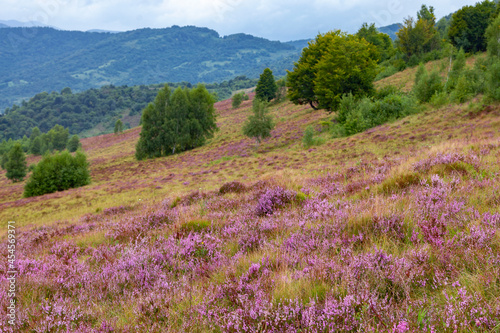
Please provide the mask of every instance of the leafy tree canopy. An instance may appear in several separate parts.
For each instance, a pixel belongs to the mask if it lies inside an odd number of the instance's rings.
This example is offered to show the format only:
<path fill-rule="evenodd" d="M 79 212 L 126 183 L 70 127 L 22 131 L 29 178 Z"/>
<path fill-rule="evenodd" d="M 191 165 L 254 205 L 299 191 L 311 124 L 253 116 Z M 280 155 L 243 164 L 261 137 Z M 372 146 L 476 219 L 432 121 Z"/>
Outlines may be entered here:
<path fill-rule="evenodd" d="M 207 139 L 212 137 L 217 129 L 216 122 L 216 116 L 214 106 L 215 99 L 202 84 L 192 89 L 178 87 L 173 93 L 166 84 L 159 92 L 154 102 L 149 104 L 143 112 L 141 121 L 143 125 L 139 140 L 136 147 L 136 159 L 152 158 L 169 155 L 198 147 L 204 144 Z"/>
<path fill-rule="evenodd" d="M 249 116 L 243 127 L 243 134 L 251 138 L 255 138 L 258 144 L 263 139 L 270 137 L 270 133 L 275 125 L 272 117 L 269 113 L 267 106 L 267 102 L 258 99 L 254 99 L 252 108 L 253 114 Z"/>
<path fill-rule="evenodd" d="M 448 34 L 451 43 L 458 48 L 462 48 L 467 52 L 480 52 L 486 50 L 487 44 L 485 33 L 488 26 L 496 14 L 497 7 L 494 1 L 485 0 L 477 3 L 473 6 L 465 6 L 453 14 Z"/>
<path fill-rule="evenodd" d="M 7 160 L 5 164 L 5 168 L 7 172 L 6 177 L 14 182 L 22 181 L 26 175 L 27 171 L 27 166 L 25 154 L 20 143 L 16 143 L 9 152 L 7 156 Z"/>
<path fill-rule="evenodd" d="M 314 41 L 310 42 L 308 47 L 304 49 L 301 57 L 295 65 L 294 70 L 288 73 L 287 81 L 289 88 L 289 99 L 296 104 L 304 104 L 308 103 L 314 108 L 321 108 L 330 111 L 336 109 L 343 94 L 351 93 L 357 95 L 370 94 L 373 90 L 373 81 L 376 75 L 376 65 L 379 58 L 375 47 L 363 38 L 347 34 L 339 30 L 318 35 Z"/>

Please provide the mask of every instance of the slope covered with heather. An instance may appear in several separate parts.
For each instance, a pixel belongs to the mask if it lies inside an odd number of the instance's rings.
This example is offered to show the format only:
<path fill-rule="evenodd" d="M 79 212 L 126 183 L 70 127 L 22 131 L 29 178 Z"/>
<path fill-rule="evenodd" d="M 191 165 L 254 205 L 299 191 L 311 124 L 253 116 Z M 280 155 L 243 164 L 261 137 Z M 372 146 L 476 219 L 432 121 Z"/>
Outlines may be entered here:
<path fill-rule="evenodd" d="M 498 166 L 500 159 L 500 106 L 482 104 L 477 100 L 461 105 L 448 105 L 436 110 L 427 105 L 422 112 L 350 137 L 332 139 L 326 131 L 319 135 L 323 143 L 304 150 L 301 139 L 305 128 L 311 123 L 319 132 L 329 114 L 285 102 L 271 107 L 277 125 L 271 137 L 259 146 L 241 134 L 242 123 L 251 111 L 251 99 L 234 111 L 229 100 L 217 103 L 219 133 L 205 146 L 179 155 L 138 162 L 133 155 L 141 128 L 134 128 L 121 135 L 107 135 L 81 140 L 90 161 L 93 182 L 90 186 L 27 199 L 22 198 L 23 183 L 9 184 L 2 173 L 0 180 L 0 218 L 2 222 L 2 248 L 7 247 L 5 221 L 14 220 L 17 228 L 18 300 L 18 331 L 146 332 L 494 332 L 500 326 L 500 187 Z M 0 315 L 5 317 L 7 281 L 3 280 L 0 290 Z M 6 269 L 5 250 L 1 251 L 0 267 Z M 406 71 L 396 78 L 402 86 Z"/>

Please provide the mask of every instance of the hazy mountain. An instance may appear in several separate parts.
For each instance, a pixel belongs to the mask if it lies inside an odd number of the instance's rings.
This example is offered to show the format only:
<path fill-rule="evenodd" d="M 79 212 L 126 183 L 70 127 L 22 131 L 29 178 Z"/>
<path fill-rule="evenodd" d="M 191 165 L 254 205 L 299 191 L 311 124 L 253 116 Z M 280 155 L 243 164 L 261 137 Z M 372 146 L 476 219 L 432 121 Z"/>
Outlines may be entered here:
<path fill-rule="evenodd" d="M 396 40 L 397 39 L 396 32 L 399 31 L 400 28 L 402 24 L 398 23 L 397 23 L 386 26 L 377 28 L 380 32 L 387 34 L 391 37 L 392 40 Z"/>
<path fill-rule="evenodd" d="M 242 74 L 255 79 L 267 67 L 271 68 L 276 76 L 284 75 L 287 69 L 292 69 L 301 52 L 301 48 L 308 43 L 301 41 L 285 43 L 260 38 L 245 34 L 236 34 L 223 37 L 213 30 L 191 26 L 183 27 L 174 26 L 166 29 L 142 29 L 117 33 L 102 33 L 58 30 L 50 28 L 39 28 L 27 30 L 20 28 L 0 28 L 0 111 L 43 91 L 58 91 L 69 86 L 74 92 L 110 84 L 119 85 L 130 85 L 185 81 L 190 83 L 207 82 L 221 82 Z"/>
<path fill-rule="evenodd" d="M 0 28 L 11 27 L 46 27 L 48 26 L 38 21 L 23 22 L 15 20 L 0 20 Z"/>

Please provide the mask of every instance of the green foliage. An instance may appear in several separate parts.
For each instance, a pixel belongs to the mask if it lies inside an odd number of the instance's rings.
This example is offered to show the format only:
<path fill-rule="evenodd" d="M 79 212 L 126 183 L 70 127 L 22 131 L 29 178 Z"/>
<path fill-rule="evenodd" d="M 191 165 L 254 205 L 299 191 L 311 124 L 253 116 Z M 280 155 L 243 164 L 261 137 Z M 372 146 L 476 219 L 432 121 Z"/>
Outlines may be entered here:
<path fill-rule="evenodd" d="M 142 119 L 143 126 L 136 148 L 136 158 L 140 160 L 147 158 L 152 158 L 169 155 L 198 147 L 204 144 L 207 139 L 212 137 L 217 129 L 214 105 L 215 99 L 202 84 L 193 89 L 183 89 L 179 87 L 172 93 L 167 84 L 159 92 L 154 102 L 149 104 L 143 112 Z"/>
<path fill-rule="evenodd" d="M 471 88 L 470 83 L 465 75 L 462 75 L 458 80 L 457 84 L 455 88 L 452 92 L 450 97 L 453 102 L 459 103 L 463 103 L 470 99 L 473 95 L 473 91 L 471 91 Z"/>
<path fill-rule="evenodd" d="M 88 165 L 85 154 L 78 150 L 73 157 L 67 150 L 53 155 L 46 154 L 36 166 L 24 189 L 24 196 L 27 197 L 37 196 L 58 191 L 63 191 L 72 188 L 76 188 L 90 184 L 90 175 L 88 169 Z"/>
<path fill-rule="evenodd" d="M 314 144 L 314 136 L 315 132 L 313 127 L 314 126 L 310 125 L 306 127 L 306 128 L 303 135 L 302 141 L 305 148 L 308 148 Z"/>
<path fill-rule="evenodd" d="M 435 108 L 439 108 L 450 103 L 450 99 L 449 95 L 446 91 L 443 91 L 435 93 L 431 98 L 430 103 L 430 104 L 434 106 Z"/>
<path fill-rule="evenodd" d="M 500 15 L 498 15 L 490 24 L 486 30 L 485 35 L 487 41 L 487 45 L 488 57 L 491 59 L 500 58 Z"/>
<path fill-rule="evenodd" d="M 261 75 L 256 87 L 256 98 L 269 102 L 276 97 L 277 90 L 278 88 L 276 84 L 275 79 L 272 72 L 269 68 L 266 68 Z"/>
<path fill-rule="evenodd" d="M 68 140 L 67 148 L 69 152 L 76 152 L 81 146 L 80 140 L 77 134 L 73 135 L 69 141 Z"/>
<path fill-rule="evenodd" d="M 356 34 L 359 37 L 364 39 L 370 43 L 375 46 L 378 53 L 378 57 L 380 62 L 390 59 L 395 53 L 392 41 L 389 35 L 379 32 L 375 26 L 375 24 L 371 24 L 363 23 L 362 27 L 358 31 Z"/>
<path fill-rule="evenodd" d="M 26 175 L 27 171 L 27 167 L 26 158 L 24 152 L 20 143 L 15 143 L 12 148 L 7 155 L 7 160 L 5 164 L 5 169 L 7 172 L 6 177 L 14 182 L 22 181 Z"/>
<path fill-rule="evenodd" d="M 211 222 L 206 220 L 192 220 L 182 224 L 180 227 L 181 231 L 188 233 L 191 232 L 198 232 L 198 233 L 203 231 L 206 229 L 211 227 Z"/>
<path fill-rule="evenodd" d="M 391 76 L 397 73 L 399 71 L 398 70 L 394 65 L 390 64 L 386 67 L 382 66 L 379 66 L 379 68 L 378 73 L 374 80 L 374 81 L 378 81 Z"/>
<path fill-rule="evenodd" d="M 133 117 L 131 123 L 134 127 L 138 125 L 141 112 L 155 97 L 164 84 L 155 84 L 150 86 L 143 85 L 131 87 L 123 86 L 119 87 L 111 86 L 105 86 L 99 89 L 92 89 L 79 93 L 69 94 L 41 93 L 32 98 L 21 106 L 16 106 L 6 110 L 7 112 L 4 116 L 0 116 L 0 139 L 5 138 L 19 139 L 24 135 L 30 135 L 32 127 L 39 126 L 42 132 L 48 132 L 56 123 L 68 128 L 70 133 L 77 134 L 81 137 L 113 132 L 116 119 L 126 114 Z M 245 76 L 239 76 L 230 80 L 219 83 L 206 84 L 207 90 L 212 93 L 216 93 L 219 98 L 224 99 L 229 98 L 233 91 L 253 87 L 257 84 L 257 79 L 250 79 Z M 192 86 L 187 82 L 167 83 L 171 88 Z"/>
<path fill-rule="evenodd" d="M 450 27 L 448 33 L 449 38 L 452 44 L 458 48 L 463 48 L 467 52 L 478 52 L 485 51 L 487 47 L 485 33 L 487 28 L 495 14 L 496 10 L 496 5 L 494 1 L 485 0 L 477 3 L 473 6 L 465 6 L 463 7 L 453 14 Z"/>
<path fill-rule="evenodd" d="M 417 14 L 417 20 L 411 17 L 404 20 L 404 23 L 400 30 L 396 33 L 398 38 L 396 42 L 397 47 L 405 54 L 409 60 L 412 56 L 417 58 L 424 54 L 440 48 L 440 42 L 439 35 L 435 27 L 435 20 L 434 9 L 432 6 L 428 8 L 426 5 L 422 5 L 421 9 Z"/>
<path fill-rule="evenodd" d="M 251 138 L 255 138 L 259 144 L 262 139 L 269 137 L 271 132 L 275 125 L 271 115 L 270 116 L 268 112 L 267 103 L 258 99 L 254 99 L 253 106 L 253 115 L 250 115 L 243 127 L 243 134 Z"/>
<path fill-rule="evenodd" d="M 418 100 L 422 103 L 425 103 L 430 101 L 433 95 L 443 90 L 443 86 L 442 79 L 438 72 L 434 71 L 428 74 L 422 64 L 418 70 L 416 74 L 415 83 L 413 88 L 413 92 Z"/>
<path fill-rule="evenodd" d="M 278 102 L 282 102 L 286 100 L 287 89 L 286 86 L 286 77 L 279 79 L 276 83 L 277 87 L 277 91 L 275 100 Z"/>
<path fill-rule="evenodd" d="M 496 60 L 491 60 L 491 64 L 489 68 L 487 77 L 486 88 L 487 97 L 493 100 L 498 101 L 500 100 L 500 59 L 494 59 Z"/>
<path fill-rule="evenodd" d="M 448 91 L 450 91 L 454 89 L 458 82 L 458 79 L 463 75 L 466 65 L 466 58 L 465 53 L 463 49 L 460 49 L 453 63 L 451 70 L 449 74 L 448 82 L 446 83 L 446 87 Z"/>
<path fill-rule="evenodd" d="M 114 134 L 118 134 L 123 132 L 123 123 L 119 118 L 115 123 L 114 130 Z"/>
<path fill-rule="evenodd" d="M 293 72 L 288 72 L 289 99 L 296 104 L 304 104 L 308 103 L 314 108 L 321 108 L 331 111 L 337 108 L 343 94 L 350 93 L 356 96 L 362 96 L 373 92 L 373 81 L 376 75 L 377 52 L 374 46 L 360 37 L 346 34 L 338 30 L 317 36 L 315 41 L 310 42 L 308 48 L 304 49 L 301 57 L 295 65 Z"/>
<path fill-rule="evenodd" d="M 37 136 L 32 142 L 29 151 L 34 155 L 42 155 L 44 150 L 43 143 L 41 136 Z"/>
<path fill-rule="evenodd" d="M 5 170 L 7 162 L 8 162 L 8 152 L 1 154 L 0 165 L 0 167 L 4 170 Z"/>
<path fill-rule="evenodd" d="M 241 92 L 234 95 L 233 94 L 232 101 L 232 108 L 234 109 L 238 108 L 241 104 L 243 100 L 246 95 L 244 92 Z"/>
<path fill-rule="evenodd" d="M 53 149 L 61 151 L 65 149 L 67 145 L 69 137 L 69 130 L 60 125 L 56 124 L 50 131 L 46 133 L 45 137 L 49 147 Z"/>
<path fill-rule="evenodd" d="M 366 97 L 357 100 L 351 93 L 343 96 L 337 113 L 335 119 L 337 123 L 333 130 L 336 136 L 346 136 L 355 134 L 390 121 L 398 119 L 417 112 L 418 110 L 415 99 L 410 96 L 399 93 L 392 93 L 387 95 L 381 94 L 381 99 L 373 99 Z"/>

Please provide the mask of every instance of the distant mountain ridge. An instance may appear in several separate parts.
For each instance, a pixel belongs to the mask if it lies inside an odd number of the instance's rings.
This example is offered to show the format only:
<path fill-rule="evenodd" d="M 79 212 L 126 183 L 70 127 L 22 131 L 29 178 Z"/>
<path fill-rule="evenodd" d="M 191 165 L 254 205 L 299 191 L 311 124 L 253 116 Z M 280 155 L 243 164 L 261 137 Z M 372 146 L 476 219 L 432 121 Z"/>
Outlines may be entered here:
<path fill-rule="evenodd" d="M 296 41 L 288 43 L 273 41 L 245 34 L 237 34 L 221 37 L 216 31 L 206 28 L 174 26 L 166 29 L 152 29 L 148 28 L 116 33 L 100 32 L 63 31 L 45 27 L 28 29 L 22 28 L 0 28 L 0 111 L 43 91 L 59 91 L 68 86 L 74 91 L 81 91 L 106 85 L 135 85 L 168 82 L 221 82 L 243 74 L 254 79 L 267 67 L 271 68 L 276 76 L 284 75 L 287 69 L 293 69 L 293 64 L 299 57 L 302 47 L 307 45 L 307 41 Z"/>

